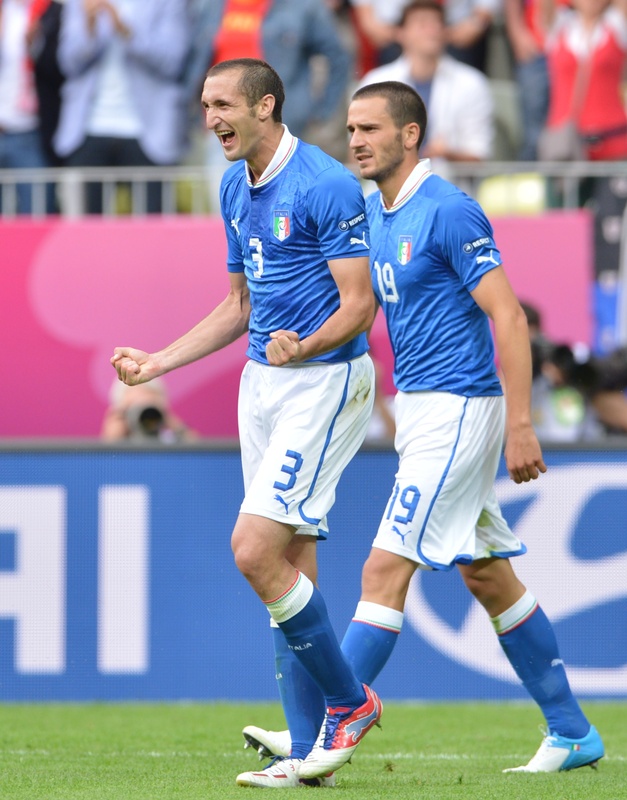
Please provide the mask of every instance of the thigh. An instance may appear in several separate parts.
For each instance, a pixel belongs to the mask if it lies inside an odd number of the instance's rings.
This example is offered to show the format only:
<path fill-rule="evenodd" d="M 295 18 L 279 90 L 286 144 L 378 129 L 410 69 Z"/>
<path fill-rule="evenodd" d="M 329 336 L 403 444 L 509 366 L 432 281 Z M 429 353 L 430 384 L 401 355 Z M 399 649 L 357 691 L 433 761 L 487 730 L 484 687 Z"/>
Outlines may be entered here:
<path fill-rule="evenodd" d="M 246 493 L 241 509 L 243 513 L 257 514 L 294 526 L 298 533 L 324 536 L 327 532 L 326 517 L 335 500 L 335 491 L 341 474 L 363 442 L 371 413 L 374 394 L 372 362 L 367 355 L 348 363 L 290 368 L 276 368 L 250 362 L 245 369 L 240 396 L 239 420 Z"/>
<path fill-rule="evenodd" d="M 444 393 L 424 392 L 398 395 L 397 404 L 397 446 L 400 458 L 394 486 L 373 545 L 408 558 L 424 568 L 449 569 L 456 563 L 470 563 L 476 556 L 476 527 L 491 492 L 501 451 L 504 420 L 503 397 L 466 398 Z"/>

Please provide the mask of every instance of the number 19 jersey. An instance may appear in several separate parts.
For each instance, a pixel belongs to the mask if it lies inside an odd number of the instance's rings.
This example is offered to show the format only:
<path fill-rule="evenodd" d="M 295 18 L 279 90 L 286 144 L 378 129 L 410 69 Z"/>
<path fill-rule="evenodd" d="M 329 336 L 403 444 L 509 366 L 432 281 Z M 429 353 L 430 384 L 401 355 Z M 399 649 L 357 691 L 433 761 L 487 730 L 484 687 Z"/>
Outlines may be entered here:
<path fill-rule="evenodd" d="M 501 264 L 501 256 L 495 245 L 491 226 L 480 206 L 458 188 L 430 172 L 428 159 L 419 163 L 408 178 L 391 209 L 384 208 L 379 191 L 367 197 L 366 205 L 371 234 L 371 266 L 374 290 L 385 314 L 395 359 L 394 380 L 397 389 L 405 392 L 422 391 L 441 391 L 466 396 L 490 396 L 503 394 L 494 363 L 494 349 L 488 318 L 470 294 L 484 274 Z"/>

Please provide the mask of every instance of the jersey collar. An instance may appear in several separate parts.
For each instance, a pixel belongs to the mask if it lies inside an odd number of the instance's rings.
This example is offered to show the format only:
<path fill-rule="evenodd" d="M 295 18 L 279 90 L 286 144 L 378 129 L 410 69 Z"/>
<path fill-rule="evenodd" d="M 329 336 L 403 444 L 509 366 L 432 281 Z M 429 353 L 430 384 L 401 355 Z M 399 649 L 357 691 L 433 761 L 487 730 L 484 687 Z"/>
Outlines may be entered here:
<path fill-rule="evenodd" d="M 429 159 L 422 159 L 414 168 L 402 186 L 392 206 L 389 208 L 385 207 L 382 194 L 380 199 L 384 212 L 390 213 L 394 212 L 408 202 L 428 176 L 431 175 L 431 167 Z"/>
<path fill-rule="evenodd" d="M 296 149 L 298 139 L 291 134 L 286 126 L 283 124 L 283 134 L 276 151 L 272 159 L 258 180 L 254 185 L 251 179 L 251 174 L 247 163 L 245 164 L 248 187 L 254 188 L 258 188 L 265 185 L 275 177 L 286 165 Z"/>

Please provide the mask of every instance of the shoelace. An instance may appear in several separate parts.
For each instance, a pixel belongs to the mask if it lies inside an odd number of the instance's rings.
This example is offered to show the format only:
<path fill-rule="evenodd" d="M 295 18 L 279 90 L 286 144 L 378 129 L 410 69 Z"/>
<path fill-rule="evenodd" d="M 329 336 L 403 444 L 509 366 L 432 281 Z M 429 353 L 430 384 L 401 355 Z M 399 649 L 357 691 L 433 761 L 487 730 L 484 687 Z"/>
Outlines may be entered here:
<path fill-rule="evenodd" d="M 332 745 L 339 723 L 351 714 L 352 710 L 343 713 L 330 715 L 327 714 L 324 727 L 324 741 L 322 745 L 324 749 L 330 749 Z"/>
<path fill-rule="evenodd" d="M 279 763 L 288 760 L 283 756 L 274 756 L 270 761 L 263 769 L 263 771 L 269 770 L 274 767 L 279 766 Z"/>

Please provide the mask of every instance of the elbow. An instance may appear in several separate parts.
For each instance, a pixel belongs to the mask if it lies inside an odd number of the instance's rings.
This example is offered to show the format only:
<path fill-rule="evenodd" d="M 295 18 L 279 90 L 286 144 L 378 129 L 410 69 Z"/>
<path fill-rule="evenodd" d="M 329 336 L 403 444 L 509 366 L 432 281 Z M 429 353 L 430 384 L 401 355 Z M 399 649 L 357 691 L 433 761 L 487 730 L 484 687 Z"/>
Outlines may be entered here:
<path fill-rule="evenodd" d="M 373 325 L 376 313 L 376 303 L 373 293 L 369 297 L 365 297 L 361 304 L 360 323 L 358 333 L 368 332 Z"/>

